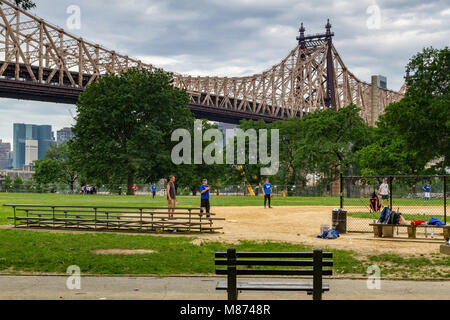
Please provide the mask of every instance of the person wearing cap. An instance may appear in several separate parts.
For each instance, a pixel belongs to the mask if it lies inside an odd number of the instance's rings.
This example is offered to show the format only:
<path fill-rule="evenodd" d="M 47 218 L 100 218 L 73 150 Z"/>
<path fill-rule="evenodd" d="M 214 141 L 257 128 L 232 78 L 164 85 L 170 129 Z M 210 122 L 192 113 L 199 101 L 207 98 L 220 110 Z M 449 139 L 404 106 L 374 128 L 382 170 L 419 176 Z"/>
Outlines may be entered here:
<path fill-rule="evenodd" d="M 210 200 L 210 195 L 209 190 L 210 192 L 210 188 L 208 185 L 207 179 L 203 179 L 203 183 L 200 187 L 201 199 L 201 213 L 203 213 L 203 208 L 206 209 L 207 218 L 211 217 L 210 216 L 210 205 L 209 198 Z"/>

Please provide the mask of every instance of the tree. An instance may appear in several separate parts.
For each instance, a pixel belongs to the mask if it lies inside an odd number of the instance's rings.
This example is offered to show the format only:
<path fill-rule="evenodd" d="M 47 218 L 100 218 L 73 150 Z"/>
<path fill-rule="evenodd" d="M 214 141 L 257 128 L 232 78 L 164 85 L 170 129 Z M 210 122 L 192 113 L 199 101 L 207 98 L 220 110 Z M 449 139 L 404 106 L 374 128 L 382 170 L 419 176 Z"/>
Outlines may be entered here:
<path fill-rule="evenodd" d="M 22 179 L 19 175 L 17 175 L 13 182 L 13 188 L 17 191 L 21 191 L 21 189 L 24 183 Z"/>
<path fill-rule="evenodd" d="M 52 145 L 50 149 L 45 152 L 45 159 L 35 161 L 34 165 L 35 171 L 33 178 L 37 183 L 42 184 L 58 183 L 62 182 L 68 184 L 72 192 L 74 189 L 74 185 L 78 178 L 78 174 L 74 166 L 72 154 L 67 142 L 57 145 Z"/>
<path fill-rule="evenodd" d="M 372 143 L 362 148 L 359 152 L 361 174 L 369 176 L 379 175 L 383 176 L 394 175 L 412 175 L 425 174 L 424 168 L 429 159 L 425 154 L 421 154 L 414 150 L 408 148 L 406 141 L 391 128 L 386 121 L 386 117 L 384 115 L 379 118 Z"/>
<path fill-rule="evenodd" d="M 302 119 L 301 133 L 301 137 L 295 144 L 296 153 L 294 162 L 299 167 L 310 171 L 316 170 L 332 180 L 336 180 L 339 172 L 348 172 L 358 162 L 357 155 L 357 151 L 370 142 L 371 130 L 359 115 L 360 110 L 354 104 L 336 111 L 329 109 L 315 112 L 306 116 Z"/>
<path fill-rule="evenodd" d="M 427 48 L 412 58 L 408 65 L 412 74 L 407 81 L 408 86 L 405 98 L 398 102 L 390 104 L 386 109 L 385 121 L 405 143 L 405 147 L 416 152 L 429 161 L 442 158 L 438 171 L 444 173 L 446 167 L 450 166 L 450 51 L 448 47 L 441 50 Z"/>
<path fill-rule="evenodd" d="M 62 171 L 61 164 L 56 160 L 45 159 L 47 160 L 38 160 L 34 162 L 34 168 L 35 172 L 33 176 L 34 181 L 39 184 L 44 184 L 57 183 L 61 180 Z"/>
<path fill-rule="evenodd" d="M 25 10 L 28 10 L 36 7 L 36 3 L 30 0 L 14 0 L 15 4 Z M 2 4 L 0 1 L 0 5 Z"/>
<path fill-rule="evenodd" d="M 7 190 L 13 187 L 13 181 L 9 175 L 6 175 L 5 182 L 4 180 L 5 189 Z"/>
<path fill-rule="evenodd" d="M 171 151 L 174 144 L 171 140 L 172 131 L 179 128 L 191 128 L 194 120 L 190 111 L 187 107 L 189 98 L 186 92 L 173 86 L 173 79 L 171 75 L 161 70 L 150 71 L 146 70 L 130 69 L 120 75 L 108 74 L 86 88 L 85 92 L 80 95 L 77 105 L 77 122 L 73 129 L 75 137 L 70 146 L 76 166 L 85 177 L 98 180 L 105 184 L 126 182 L 128 186 L 127 194 L 133 195 L 132 187 L 137 179 L 154 181 L 169 174 L 173 168 L 171 161 Z"/>
<path fill-rule="evenodd" d="M 182 164 L 175 166 L 171 172 L 177 177 L 176 181 L 176 185 L 182 187 L 188 187 L 195 196 L 197 190 L 202 183 L 202 179 L 208 179 L 208 183 L 212 186 L 211 190 L 223 178 L 226 171 L 226 165 L 222 164 L 194 164 L 194 156 L 192 153 L 191 164 Z M 203 119 L 202 122 L 202 127 L 203 133 L 210 129 L 218 129 L 218 126 L 210 124 L 207 120 Z M 202 140 L 202 151 L 210 145 L 217 141 L 208 141 Z M 193 127 L 190 131 L 191 137 L 193 137 Z M 191 140 L 191 147 L 194 151 L 194 144 Z"/>
<path fill-rule="evenodd" d="M 437 96 L 450 95 L 450 48 L 446 47 L 440 50 L 431 47 L 429 48 L 424 48 L 423 51 L 415 55 L 408 64 L 407 68 L 411 73 L 407 80 L 407 86 L 406 96 L 427 98 L 432 98 Z"/>

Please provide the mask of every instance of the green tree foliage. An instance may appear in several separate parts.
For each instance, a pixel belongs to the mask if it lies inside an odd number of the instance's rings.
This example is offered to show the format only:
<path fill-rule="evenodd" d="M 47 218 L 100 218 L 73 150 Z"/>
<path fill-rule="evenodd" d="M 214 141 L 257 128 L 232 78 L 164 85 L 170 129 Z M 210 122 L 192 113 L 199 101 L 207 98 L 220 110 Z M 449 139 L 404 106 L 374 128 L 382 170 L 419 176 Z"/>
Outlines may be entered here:
<path fill-rule="evenodd" d="M 74 189 L 74 185 L 78 178 L 78 174 L 74 164 L 72 153 L 67 142 L 57 145 L 52 145 L 50 149 L 46 151 L 44 160 L 39 160 L 34 162 L 35 172 L 33 178 L 38 184 L 65 183 L 69 186 L 72 192 Z"/>
<path fill-rule="evenodd" d="M 174 144 L 171 140 L 171 135 L 174 130 L 180 128 L 191 128 L 193 123 L 193 117 L 187 106 L 189 99 L 185 91 L 176 88 L 172 85 L 173 81 L 171 75 L 159 70 L 151 72 L 147 70 L 131 69 L 119 75 L 107 74 L 97 82 L 92 84 L 80 95 L 77 105 L 77 122 L 73 129 L 76 138 L 69 144 L 77 167 L 83 175 L 106 184 L 127 182 L 128 188 L 127 194 L 133 194 L 132 187 L 136 180 L 155 181 L 170 174 L 174 168 L 171 162 L 171 150 Z"/>
<path fill-rule="evenodd" d="M 381 116 L 378 123 L 377 138 L 374 144 L 362 150 L 361 154 L 363 172 L 377 174 L 401 174 L 444 173 L 446 167 L 450 167 L 450 51 L 448 47 L 440 50 L 427 48 L 412 58 L 408 66 L 412 73 L 407 82 L 408 86 L 405 98 L 398 102 L 390 104 L 386 109 L 385 115 Z M 432 170 L 425 170 L 427 163 L 437 159 L 444 159 Z"/>
<path fill-rule="evenodd" d="M 17 175 L 13 182 L 13 188 L 18 191 L 21 191 L 22 188 L 24 183 L 22 178 L 18 175 L 18 177 Z"/>
<path fill-rule="evenodd" d="M 301 119 L 297 118 L 275 122 L 271 124 L 267 124 L 261 121 L 242 121 L 240 127 L 245 130 L 252 129 L 258 130 L 263 129 L 278 129 L 280 137 L 280 169 L 277 175 L 271 178 L 272 183 L 291 185 L 306 186 L 306 174 L 314 172 L 330 179 L 335 179 L 340 170 L 347 172 L 350 168 L 357 170 L 358 159 L 357 151 L 372 141 L 373 129 L 367 126 L 359 115 L 360 110 L 356 106 L 351 105 L 336 112 L 330 109 L 324 110 L 308 115 Z M 260 176 L 261 165 L 252 165 L 244 164 L 245 177 L 250 184 L 256 184 L 262 182 L 265 178 Z M 241 173 L 234 169 L 233 175 L 238 179 L 242 180 Z M 248 140 L 246 146 L 248 151 Z"/>
<path fill-rule="evenodd" d="M 354 104 L 336 111 L 329 109 L 315 112 L 304 117 L 300 126 L 300 137 L 295 144 L 296 153 L 294 162 L 298 167 L 306 169 L 310 171 L 317 170 L 325 176 L 331 179 L 336 179 L 339 172 L 350 173 L 349 170 L 353 168 L 358 161 L 357 152 L 371 141 L 372 130 L 367 126 L 359 115 L 360 110 Z"/>
<path fill-rule="evenodd" d="M 202 182 L 203 179 L 208 179 L 208 183 L 211 187 L 212 191 L 223 176 L 226 169 L 226 164 L 213 164 L 209 165 L 204 163 L 200 164 L 194 164 L 194 143 L 192 138 L 191 145 L 192 151 L 191 164 L 181 164 L 176 166 L 174 165 L 171 172 L 176 176 L 176 185 L 182 187 L 188 187 L 195 195 Z M 210 124 L 207 120 L 203 119 L 202 122 L 203 135 L 208 129 L 218 129 L 217 125 Z M 202 145 L 202 152 L 208 146 L 216 142 L 214 141 L 207 141 L 203 140 Z M 193 138 L 193 127 L 187 128 Z"/>
<path fill-rule="evenodd" d="M 425 174 L 424 167 L 428 161 L 426 155 L 420 153 L 415 150 L 409 149 L 404 139 L 395 132 L 386 122 L 386 118 L 381 116 L 374 134 L 373 143 L 364 147 L 359 151 L 361 174 L 370 176 L 379 175 L 386 176 L 395 174 L 398 175 L 412 175 Z"/>
<path fill-rule="evenodd" d="M 61 164 L 56 160 L 52 160 L 46 159 L 48 160 L 39 160 L 35 161 L 34 166 L 35 173 L 33 174 L 33 178 L 36 183 L 45 185 L 46 184 L 56 183 L 60 181 L 62 172 Z"/>
<path fill-rule="evenodd" d="M 36 5 L 34 1 L 28 0 L 14 0 L 14 3 L 18 6 L 25 10 L 28 10 L 36 7 Z M 2 4 L 0 1 L 0 5 Z"/>

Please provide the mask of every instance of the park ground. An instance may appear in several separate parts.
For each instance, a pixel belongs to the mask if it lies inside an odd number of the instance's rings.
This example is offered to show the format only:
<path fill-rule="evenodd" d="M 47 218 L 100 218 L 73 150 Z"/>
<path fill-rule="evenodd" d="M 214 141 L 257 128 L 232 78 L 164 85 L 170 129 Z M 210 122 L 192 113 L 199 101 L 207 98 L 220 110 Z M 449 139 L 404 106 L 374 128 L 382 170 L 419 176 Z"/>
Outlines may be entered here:
<path fill-rule="evenodd" d="M 331 210 L 339 205 L 339 198 L 274 198 L 274 209 L 264 209 L 261 205 L 261 198 L 223 196 L 212 198 L 213 212 L 227 220 L 215 223 L 223 228 L 222 232 L 213 234 L 167 234 L 163 235 L 42 230 L 19 230 L 12 227 L 7 217 L 12 215 L 11 208 L 0 207 L 0 273 L 4 275 L 64 275 L 69 265 L 78 265 L 84 275 L 112 275 L 116 276 L 145 275 L 171 276 L 176 275 L 193 275 L 210 276 L 214 273 L 213 252 L 222 251 L 231 246 L 243 251 L 310 251 L 315 247 L 334 252 L 334 279 L 366 279 L 368 266 L 376 265 L 380 267 L 382 279 L 433 280 L 443 280 L 450 287 L 450 257 L 439 253 L 439 246 L 444 242 L 433 239 L 412 241 L 405 239 L 400 240 L 374 239 L 371 233 L 348 233 L 335 240 L 317 239 L 322 224 L 331 224 Z M 160 197 L 153 201 L 150 197 L 56 195 L 18 194 L 0 194 L 0 205 L 7 203 L 26 204 L 133 206 L 166 206 L 165 198 Z M 179 206 L 199 206 L 199 197 L 180 197 Z M 350 200 L 347 207 L 361 210 L 359 201 Z M 436 204 L 431 202 L 423 205 L 432 209 Z M 402 204 L 406 208 L 409 204 L 406 198 Z"/>

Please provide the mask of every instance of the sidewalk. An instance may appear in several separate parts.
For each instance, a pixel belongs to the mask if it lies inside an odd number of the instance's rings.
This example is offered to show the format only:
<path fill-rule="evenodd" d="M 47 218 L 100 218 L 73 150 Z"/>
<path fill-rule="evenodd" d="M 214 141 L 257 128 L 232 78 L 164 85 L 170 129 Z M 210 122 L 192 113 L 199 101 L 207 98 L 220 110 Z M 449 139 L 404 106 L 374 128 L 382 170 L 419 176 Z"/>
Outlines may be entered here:
<path fill-rule="evenodd" d="M 152 300 L 226 300 L 226 292 L 215 290 L 216 282 L 225 278 L 205 277 L 167 277 L 163 278 L 153 277 L 81 277 L 81 290 L 69 290 L 66 286 L 67 277 L 59 276 L 0 276 L 0 300 L 14 300 L 18 299 L 31 300 L 96 300 L 100 299 L 105 300 L 113 299 L 118 300 L 139 299 Z M 401 281 L 381 280 L 381 290 L 368 290 L 366 280 L 339 280 L 324 280 L 330 284 L 331 291 L 324 294 L 324 300 L 379 300 L 384 299 L 393 300 L 397 299 L 408 300 L 446 300 L 450 299 L 450 281 L 438 282 Z M 310 296 L 303 292 L 244 292 L 240 294 L 240 299 L 253 300 L 311 300 Z M 270 278 L 265 281 L 279 282 L 292 280 Z M 249 281 L 259 281 L 264 279 L 245 279 Z"/>

